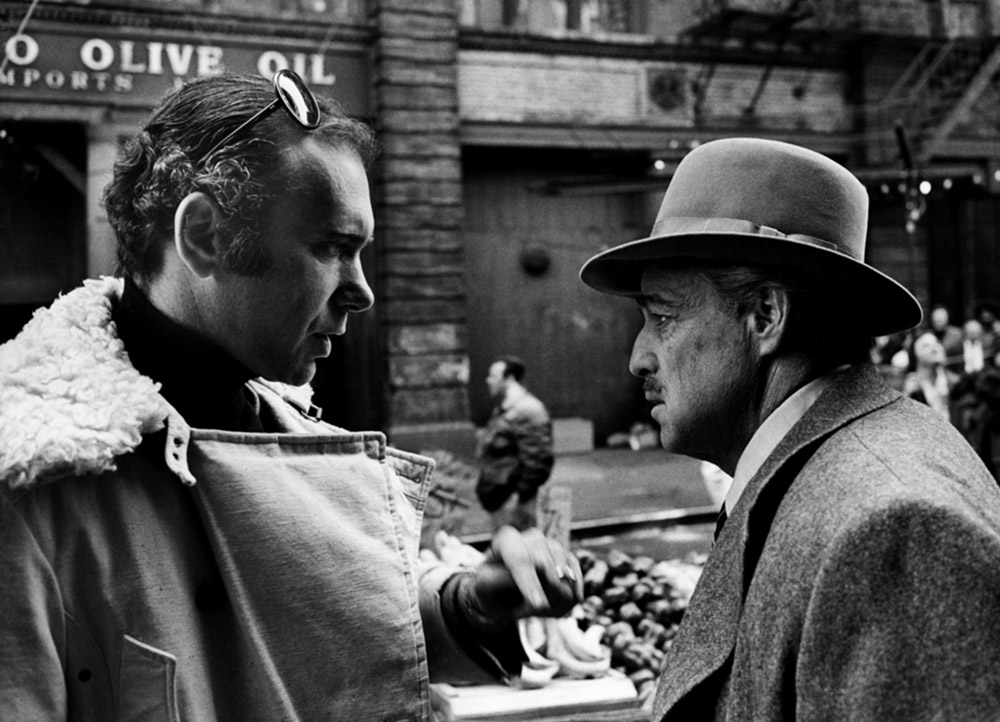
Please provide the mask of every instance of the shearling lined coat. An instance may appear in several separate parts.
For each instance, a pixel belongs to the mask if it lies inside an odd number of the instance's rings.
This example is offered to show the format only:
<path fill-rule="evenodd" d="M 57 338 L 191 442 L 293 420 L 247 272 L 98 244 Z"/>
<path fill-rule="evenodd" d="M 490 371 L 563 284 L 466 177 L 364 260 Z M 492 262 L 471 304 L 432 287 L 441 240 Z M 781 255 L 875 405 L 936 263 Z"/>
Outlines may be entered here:
<path fill-rule="evenodd" d="M 448 633 L 440 613 L 439 589 L 454 569 L 417 566 L 420 519 L 433 466 L 429 459 L 388 449 L 380 432 L 349 433 L 316 420 L 299 390 L 251 381 L 257 403 L 286 433 L 241 433 L 191 429 L 159 393 L 157 384 L 133 369 L 111 319 L 112 302 L 121 292 L 121 282 L 108 278 L 89 282 L 37 313 L 17 338 L 0 347 L 0 697 L 0 720 L 211 722 L 217 720 L 429 720 L 428 668 L 443 679 L 492 679 L 471 663 Z"/>
<path fill-rule="evenodd" d="M 993 721 L 1000 719 L 1000 489 L 956 430 L 926 407 L 891 391 L 866 364 L 839 375 L 749 482 L 712 551 L 665 664 L 655 700 L 653 719 L 690 722 L 695 720 L 833 722 Z"/>

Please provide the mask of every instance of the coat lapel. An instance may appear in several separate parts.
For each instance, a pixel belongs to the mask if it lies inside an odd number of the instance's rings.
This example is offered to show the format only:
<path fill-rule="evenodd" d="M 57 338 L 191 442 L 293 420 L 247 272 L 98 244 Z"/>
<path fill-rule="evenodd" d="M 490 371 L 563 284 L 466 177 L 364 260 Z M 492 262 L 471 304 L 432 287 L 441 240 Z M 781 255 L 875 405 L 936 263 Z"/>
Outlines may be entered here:
<path fill-rule="evenodd" d="M 775 512 L 788 486 L 822 440 L 849 422 L 899 398 L 898 394 L 883 383 L 873 367 L 865 363 L 840 373 L 807 413 L 782 440 L 748 484 L 711 552 L 678 634 L 666 660 L 654 703 L 653 720 L 661 720 L 684 697 L 728 663 L 734 649 L 745 595 Z"/>

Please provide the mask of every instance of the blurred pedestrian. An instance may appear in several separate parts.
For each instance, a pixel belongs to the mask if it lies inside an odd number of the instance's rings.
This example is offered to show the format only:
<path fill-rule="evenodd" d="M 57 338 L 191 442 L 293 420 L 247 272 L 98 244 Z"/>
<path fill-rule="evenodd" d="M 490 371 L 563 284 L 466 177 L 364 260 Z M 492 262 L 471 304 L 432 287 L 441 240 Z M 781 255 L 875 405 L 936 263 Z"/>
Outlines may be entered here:
<path fill-rule="evenodd" d="M 970 319 L 963 324 L 963 373 L 972 374 L 979 372 L 988 364 L 992 364 L 992 345 L 985 336 L 982 325 L 978 320 Z"/>
<path fill-rule="evenodd" d="M 950 371 L 960 372 L 962 367 L 962 349 L 963 333 L 961 327 L 951 324 L 951 315 L 947 307 L 943 304 L 936 304 L 932 307 L 929 317 L 929 330 L 941 344 L 944 352 L 943 364 Z"/>
<path fill-rule="evenodd" d="M 876 337 L 872 348 L 871 357 L 873 363 L 877 365 L 900 365 L 905 366 L 909 365 L 908 351 L 912 346 L 912 341 L 906 331 L 893 334 Z M 902 352 L 904 356 L 897 356 Z"/>
<path fill-rule="evenodd" d="M 551 419 L 545 405 L 522 384 L 526 367 L 521 359 L 511 356 L 506 356 L 493 362 L 489 368 L 486 383 L 494 405 L 490 418 L 480 438 L 477 454 L 480 466 L 480 475 L 475 489 L 482 507 L 490 513 L 494 528 L 509 525 L 522 530 L 537 526 L 537 491 L 550 477 L 554 462 Z"/>
<path fill-rule="evenodd" d="M 980 301 L 975 306 L 973 310 L 973 317 L 982 324 L 984 335 L 1000 336 L 1000 312 L 998 312 L 996 304 L 991 301 Z"/>
<path fill-rule="evenodd" d="M 929 406 L 941 417 L 950 420 L 949 393 L 959 376 L 945 368 L 945 354 L 944 347 L 933 333 L 927 332 L 917 338 L 913 346 L 915 369 L 906 375 L 903 392 L 905 395 Z"/>
<path fill-rule="evenodd" d="M 951 393 L 952 418 L 958 429 L 977 452 L 994 478 L 1000 481 L 1000 368 L 995 357 L 979 371 L 962 375 L 952 388 Z"/>
<path fill-rule="evenodd" d="M 903 391 L 906 376 L 911 366 L 910 356 L 913 342 L 912 335 L 905 331 L 889 335 L 878 336 L 874 340 L 870 355 L 871 361 L 887 383 L 896 390 Z"/>
<path fill-rule="evenodd" d="M 1000 704 L 1000 489 L 961 435 L 939 415 L 886 386 L 870 363 L 871 338 L 914 327 L 922 317 L 919 305 L 906 289 L 864 262 L 869 192 L 849 171 L 819 153 L 778 141 L 732 138 L 705 143 L 684 156 L 668 186 L 650 237 L 611 248 L 586 261 L 580 278 L 596 290 L 635 298 L 645 319 L 633 345 L 629 369 L 642 379 L 664 449 L 713 462 L 734 477 L 720 514 L 720 531 L 664 664 L 651 718 L 661 720 L 880 720 L 993 719 Z"/>
<path fill-rule="evenodd" d="M 997 365 L 997 356 L 1000 351 L 984 332 L 979 320 L 971 319 L 964 324 L 964 371 L 951 388 L 950 397 L 953 422 L 980 456 L 994 477 L 1000 480 L 1000 369 Z"/>

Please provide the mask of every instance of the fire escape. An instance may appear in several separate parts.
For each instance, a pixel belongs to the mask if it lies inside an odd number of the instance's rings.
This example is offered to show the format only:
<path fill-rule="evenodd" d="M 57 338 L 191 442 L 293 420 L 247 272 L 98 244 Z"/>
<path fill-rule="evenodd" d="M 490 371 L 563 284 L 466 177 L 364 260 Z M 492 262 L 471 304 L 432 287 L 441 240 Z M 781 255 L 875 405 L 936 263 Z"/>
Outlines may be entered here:
<path fill-rule="evenodd" d="M 880 103 L 874 106 L 869 122 L 877 132 L 879 141 L 873 149 L 873 160 L 882 159 L 893 152 L 886 147 L 888 134 L 895 125 L 900 125 L 908 134 L 915 162 L 919 165 L 927 164 L 939 154 L 944 143 L 989 87 L 1000 66 L 1000 42 L 991 36 L 973 37 L 966 36 L 942 40 L 928 40 Z"/>
<path fill-rule="evenodd" d="M 940 155 L 951 135 L 991 85 L 1000 68 L 1000 42 L 990 26 L 989 0 L 962 4 L 977 14 L 978 22 L 965 22 L 974 29 L 953 27 L 954 19 L 948 17 L 946 0 L 896 0 L 891 3 L 880 0 L 697 0 L 697 22 L 685 33 L 695 40 L 721 42 L 737 40 L 747 43 L 770 41 L 774 48 L 774 62 L 778 62 L 785 43 L 823 41 L 849 43 L 863 39 L 868 42 L 904 40 L 918 49 L 904 72 L 879 100 L 864 106 L 859 122 L 865 140 L 863 154 L 872 166 L 891 164 L 899 158 L 897 125 L 908 135 L 914 163 L 924 166 Z M 762 75 L 750 106 L 743 113 L 749 117 L 770 76 L 770 66 Z M 710 64 L 703 69 L 698 88 L 702 97 L 715 69 Z"/>
<path fill-rule="evenodd" d="M 756 123 L 756 107 L 770 81 L 773 70 L 789 54 L 804 47 L 816 47 L 829 42 L 841 42 L 855 33 L 843 19 L 851 15 L 839 9 L 843 2 L 836 2 L 837 8 L 829 8 L 833 0 L 693 0 L 695 22 L 682 33 L 684 37 L 697 45 L 729 49 L 715 57 L 721 58 L 730 53 L 734 43 L 745 49 L 753 49 L 756 55 L 767 59 L 749 103 L 742 111 L 744 122 L 750 125 Z M 702 119 L 703 102 L 719 61 L 705 62 L 694 83 L 696 123 Z M 856 3 L 862 0 L 845 0 L 849 3 Z"/>

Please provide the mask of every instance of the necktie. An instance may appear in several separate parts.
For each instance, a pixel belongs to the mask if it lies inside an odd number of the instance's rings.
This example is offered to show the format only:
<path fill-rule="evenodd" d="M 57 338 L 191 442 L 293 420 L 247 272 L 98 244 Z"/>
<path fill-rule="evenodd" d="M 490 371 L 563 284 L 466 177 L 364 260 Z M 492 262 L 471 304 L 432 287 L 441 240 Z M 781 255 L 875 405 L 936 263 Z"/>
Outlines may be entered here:
<path fill-rule="evenodd" d="M 725 503 L 723 503 L 718 514 L 714 534 L 713 541 L 717 539 L 721 531 L 721 530 L 727 519 L 727 515 Z"/>

